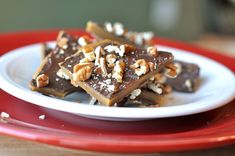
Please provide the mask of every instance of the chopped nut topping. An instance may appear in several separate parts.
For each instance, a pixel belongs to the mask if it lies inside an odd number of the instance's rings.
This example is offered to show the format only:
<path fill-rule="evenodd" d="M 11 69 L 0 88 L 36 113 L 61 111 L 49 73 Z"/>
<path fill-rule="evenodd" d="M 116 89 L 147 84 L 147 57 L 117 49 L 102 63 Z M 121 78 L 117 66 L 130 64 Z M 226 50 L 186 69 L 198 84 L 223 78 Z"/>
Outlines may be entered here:
<path fill-rule="evenodd" d="M 149 62 L 148 63 L 150 71 L 155 71 L 153 70 L 157 67 L 153 64 L 155 63 Z"/>
<path fill-rule="evenodd" d="M 131 94 L 130 99 L 132 99 L 132 100 L 136 98 L 136 97 L 140 95 L 141 91 L 141 89 L 136 89 L 132 91 Z"/>
<path fill-rule="evenodd" d="M 110 52 L 114 52 L 118 53 L 119 51 L 119 50 L 118 46 L 111 45 L 107 45 L 109 46 L 104 47 L 104 51 L 105 50 L 110 53 Z"/>
<path fill-rule="evenodd" d="M 62 70 L 63 69 L 59 69 L 56 74 L 57 76 L 64 79 L 69 80 L 69 76 L 66 75 Z"/>
<path fill-rule="evenodd" d="M 87 57 L 90 61 L 94 61 L 96 58 L 94 53 L 94 49 L 91 47 L 84 47 L 83 46 L 82 51 L 84 55 L 86 59 Z"/>
<path fill-rule="evenodd" d="M 135 69 L 135 73 L 139 76 L 146 74 L 149 70 L 149 65 L 144 59 L 141 59 L 137 60 L 135 64 L 134 64 L 129 67 Z"/>
<path fill-rule="evenodd" d="M 122 83 L 123 74 L 124 74 L 125 63 L 121 60 L 117 61 L 115 66 L 113 70 L 113 75 L 111 76 L 117 80 L 117 82 Z"/>
<path fill-rule="evenodd" d="M 176 70 L 178 76 L 181 72 L 182 70 L 182 68 L 181 64 L 176 62 L 175 64 L 174 62 L 174 64 L 177 69 Z"/>
<path fill-rule="evenodd" d="M 141 34 L 144 40 L 147 41 L 151 40 L 154 36 L 154 33 L 152 32 L 142 32 Z"/>
<path fill-rule="evenodd" d="M 39 120 L 45 120 L 46 116 L 44 115 L 40 115 L 39 118 Z"/>
<path fill-rule="evenodd" d="M 80 63 L 76 65 L 75 65 L 73 69 L 73 81 L 77 82 L 78 81 L 84 81 L 90 78 L 90 77 L 92 73 L 93 65 L 93 63 Z"/>
<path fill-rule="evenodd" d="M 122 24 L 120 23 L 114 23 L 113 27 L 115 35 L 120 36 L 124 35 L 124 31 L 125 32 Z"/>
<path fill-rule="evenodd" d="M 80 46 L 84 46 L 92 42 L 90 38 L 86 36 L 83 36 L 78 39 L 78 43 Z"/>
<path fill-rule="evenodd" d="M 1 112 L 1 117 L 4 118 L 9 118 L 11 116 L 9 114 L 5 112 Z"/>
<path fill-rule="evenodd" d="M 68 47 L 67 42 L 68 44 L 68 39 L 63 37 L 62 38 L 58 40 L 57 44 L 60 48 L 67 49 Z"/>
<path fill-rule="evenodd" d="M 95 58 L 96 56 L 95 62 L 95 66 L 99 66 L 100 64 L 101 51 L 101 47 L 99 45 L 97 48 L 96 46 L 95 53 Z"/>
<path fill-rule="evenodd" d="M 108 22 L 104 23 L 104 24 L 106 31 L 111 32 L 109 33 L 113 32 L 113 28 L 111 23 L 109 22 Z"/>
<path fill-rule="evenodd" d="M 157 56 L 158 54 L 157 49 L 156 48 L 151 46 L 152 47 L 148 47 L 147 50 L 148 53 L 153 56 Z"/>
<path fill-rule="evenodd" d="M 121 45 L 119 51 L 118 52 L 119 56 L 123 57 L 126 49 L 125 46 L 126 45 Z"/>
<path fill-rule="evenodd" d="M 108 63 L 108 67 L 114 67 L 116 59 L 117 59 L 117 56 L 114 54 L 110 54 L 106 55 L 106 60 Z"/>
<path fill-rule="evenodd" d="M 154 77 L 155 81 L 162 84 L 165 83 L 167 79 L 166 76 L 162 75 L 164 74 L 157 73 Z"/>
<path fill-rule="evenodd" d="M 185 86 L 189 89 L 188 90 L 192 91 L 192 84 L 191 80 L 187 79 L 185 82 Z"/>
<path fill-rule="evenodd" d="M 100 65 L 102 73 L 103 76 L 107 76 L 108 73 L 107 72 L 105 61 L 105 60 L 102 56 L 100 59 Z"/>
<path fill-rule="evenodd" d="M 39 89 L 40 88 L 47 86 L 49 83 L 49 77 L 44 74 L 40 74 L 42 75 L 37 76 L 36 81 L 36 85 Z"/>
<path fill-rule="evenodd" d="M 166 76 L 170 78 L 174 78 L 177 77 L 177 71 L 176 73 L 177 67 L 173 64 L 172 63 L 165 66 L 167 68 L 165 74 Z"/>
<path fill-rule="evenodd" d="M 155 84 L 151 82 L 149 83 L 148 84 L 148 88 L 152 90 L 153 91 L 158 94 L 162 94 L 163 93 L 163 89 L 162 89 L 160 84 Z"/>

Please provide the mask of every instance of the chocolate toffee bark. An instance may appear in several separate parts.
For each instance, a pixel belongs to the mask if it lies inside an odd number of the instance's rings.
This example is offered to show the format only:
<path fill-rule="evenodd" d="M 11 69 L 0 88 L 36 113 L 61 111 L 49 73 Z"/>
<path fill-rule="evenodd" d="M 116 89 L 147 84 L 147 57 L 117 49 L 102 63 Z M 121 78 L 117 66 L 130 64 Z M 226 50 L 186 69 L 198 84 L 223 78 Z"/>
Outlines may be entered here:
<path fill-rule="evenodd" d="M 74 55 L 70 57 L 65 59 L 65 61 L 60 64 L 63 74 L 67 75 L 71 80 L 72 84 L 77 87 L 79 86 L 85 90 L 89 94 L 103 104 L 109 106 L 113 105 L 119 102 L 129 95 L 132 91 L 138 88 L 150 78 L 156 74 L 160 70 L 165 66 L 173 61 L 173 57 L 171 53 L 159 51 L 159 52 L 154 49 L 144 50 L 146 49 L 135 48 L 134 46 L 126 44 L 122 44 L 109 40 L 105 40 L 100 42 L 82 47 L 80 51 Z"/>
<path fill-rule="evenodd" d="M 34 75 L 32 80 L 30 84 L 30 88 L 34 91 L 37 91 L 47 95 L 59 97 L 63 97 L 72 92 L 79 89 L 71 85 L 66 76 L 61 73 L 60 68 L 58 64 L 62 61 L 67 57 L 77 52 L 79 44 L 78 43 L 78 38 L 73 37 L 63 31 L 61 31 L 58 36 L 57 39 L 55 48 L 51 50 L 49 48 L 45 47 L 44 48 L 45 53 L 44 53 L 46 56 Z M 48 53 L 50 54 L 45 54 Z"/>
<path fill-rule="evenodd" d="M 182 92 L 195 92 L 198 86 L 199 82 L 199 77 L 200 69 L 198 65 L 190 63 L 188 63 L 180 61 L 174 61 L 175 66 L 177 66 L 177 68 L 178 76 L 174 79 L 168 79 L 167 78 L 166 83 L 173 87 L 174 90 Z"/>
<path fill-rule="evenodd" d="M 166 94 L 170 92 L 171 88 L 174 90 L 182 92 L 193 92 L 196 90 L 198 83 L 199 71 L 199 67 L 195 64 L 190 64 L 179 61 L 176 61 L 176 64 L 179 69 L 177 69 L 177 71 L 181 70 L 181 74 L 176 77 L 178 78 L 173 78 L 168 76 L 164 76 L 164 74 L 162 74 L 160 82 L 158 82 L 159 73 L 156 77 L 158 79 L 151 81 L 149 81 L 148 88 L 154 92 L 158 94 Z M 118 23 L 110 24 L 112 23 L 108 22 L 103 25 L 98 24 L 94 22 L 88 22 L 87 25 L 86 30 L 90 33 L 99 38 L 106 38 L 121 42 L 122 43 L 127 43 L 140 47 L 147 47 L 154 44 L 152 43 L 153 33 L 151 32 L 132 32 L 125 29 L 124 28 L 122 24 Z"/>
<path fill-rule="evenodd" d="M 92 34 L 97 38 L 104 39 L 108 39 L 120 42 L 125 44 L 125 43 L 134 45 L 140 47 L 144 47 L 150 45 L 152 45 L 152 39 L 154 35 L 153 32 L 135 32 L 129 31 L 126 29 L 124 27 L 121 23 L 116 23 L 112 24 L 109 22 L 104 23 L 104 25 L 99 24 L 91 21 L 87 22 L 86 31 Z"/>

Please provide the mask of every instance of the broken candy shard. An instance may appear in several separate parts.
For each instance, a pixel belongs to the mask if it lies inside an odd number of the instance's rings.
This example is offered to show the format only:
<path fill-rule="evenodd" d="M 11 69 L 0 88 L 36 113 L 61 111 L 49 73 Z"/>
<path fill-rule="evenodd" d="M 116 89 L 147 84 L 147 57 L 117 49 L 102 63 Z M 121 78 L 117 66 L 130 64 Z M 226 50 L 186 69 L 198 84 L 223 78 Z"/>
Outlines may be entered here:
<path fill-rule="evenodd" d="M 85 57 L 83 52 L 78 53 L 67 58 L 60 65 L 63 73 L 69 77 L 73 83 L 71 83 L 75 86 L 79 86 L 85 90 L 89 94 L 97 99 L 101 103 L 105 105 L 110 106 L 121 101 L 125 97 L 129 95 L 132 91 L 139 87 L 151 77 L 154 75 L 166 65 L 173 61 L 173 57 L 171 53 L 160 51 L 158 55 L 154 57 L 148 53 L 146 49 L 136 49 L 132 52 L 125 52 L 123 56 L 114 52 L 108 52 L 108 49 L 112 49 L 111 47 L 107 48 L 109 46 L 121 47 L 122 45 L 111 41 L 103 43 L 102 41 L 94 46 L 93 44 L 91 48 L 96 49 L 99 45 L 104 51 L 101 58 L 106 58 L 107 55 L 112 54 L 116 55 L 116 62 L 114 67 L 112 66 L 109 67 L 107 64 L 107 60 L 105 60 L 106 64 L 105 65 L 107 73 L 105 77 L 103 73 L 96 72 L 99 71 L 99 66 L 92 65 L 92 72 L 89 78 L 84 81 L 75 81 L 73 75 L 74 77 L 74 67 L 78 65 Z M 154 69 L 149 70 L 148 66 L 141 67 L 141 65 L 136 65 L 137 60 L 143 60 L 141 61 L 143 65 L 150 62 L 154 64 Z M 121 74 L 121 81 L 119 81 L 118 76 L 114 76 L 118 70 Z M 117 66 L 121 61 L 124 66 L 123 68 L 117 68 Z M 86 73 L 87 70 L 84 70 L 80 73 Z M 133 70 L 133 66 L 137 66 L 137 68 Z M 141 73 L 142 70 L 146 72 Z"/>
<path fill-rule="evenodd" d="M 66 80 L 66 77 L 62 78 L 63 76 L 59 70 L 60 68 L 58 64 L 58 63 L 62 61 L 67 57 L 73 54 L 78 51 L 77 46 L 78 46 L 77 42 L 77 38 L 75 38 L 71 36 L 63 31 L 61 31 L 58 36 L 57 41 L 56 47 L 49 52 L 51 53 L 47 54 L 48 50 L 46 47 L 45 55 L 43 56 L 47 55 L 44 59 L 34 75 L 33 78 L 30 83 L 30 87 L 33 91 L 37 91 L 50 96 L 63 97 L 72 92 L 76 90 L 79 90 L 81 88 L 76 88 L 70 84 L 69 80 Z M 47 77 L 47 83 L 42 86 L 39 85 L 39 80 L 38 78 L 43 75 L 43 76 Z"/>

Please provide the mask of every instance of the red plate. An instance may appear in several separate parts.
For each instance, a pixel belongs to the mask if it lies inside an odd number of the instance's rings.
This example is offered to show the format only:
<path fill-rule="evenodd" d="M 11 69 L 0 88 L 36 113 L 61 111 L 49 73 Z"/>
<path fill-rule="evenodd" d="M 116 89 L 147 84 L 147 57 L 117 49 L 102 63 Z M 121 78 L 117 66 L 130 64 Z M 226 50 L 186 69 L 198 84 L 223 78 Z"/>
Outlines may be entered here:
<path fill-rule="evenodd" d="M 215 147 L 223 145 L 230 144 L 235 142 L 235 100 L 227 105 L 218 109 L 211 111 L 194 115 L 174 118 L 159 119 L 146 121 L 126 122 L 104 121 L 85 118 L 62 112 L 40 107 L 18 99 L 0 90 L 0 112 L 6 112 L 10 114 L 11 118 L 4 121 L 0 122 L 0 133 L 39 142 L 70 148 L 87 150 L 105 152 L 140 153 L 163 152 L 197 149 Z M 0 35 L 0 54 L 18 47 L 34 43 L 47 41 L 55 39 L 58 31 L 54 30 L 50 31 L 26 32 Z M 155 39 L 157 44 L 175 47 L 203 55 L 214 59 L 222 63 L 234 71 L 235 71 L 235 59 L 198 48 L 194 46 L 179 42 L 170 41 L 163 39 Z M 38 117 L 43 114 L 47 115 L 45 120 L 39 120 Z M 80 35 L 85 32 L 73 30 L 70 32 Z"/>

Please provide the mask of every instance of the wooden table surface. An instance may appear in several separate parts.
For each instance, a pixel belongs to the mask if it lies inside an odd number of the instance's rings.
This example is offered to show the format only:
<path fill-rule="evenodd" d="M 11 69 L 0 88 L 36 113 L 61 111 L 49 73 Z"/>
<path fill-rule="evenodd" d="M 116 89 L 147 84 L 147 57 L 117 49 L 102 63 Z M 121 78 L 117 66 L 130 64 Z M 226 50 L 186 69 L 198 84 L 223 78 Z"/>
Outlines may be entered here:
<path fill-rule="evenodd" d="M 62 148 L 57 147 L 29 141 L 18 139 L 7 136 L 0 136 L 0 156 L 73 156 L 77 155 L 82 156 L 91 156 L 96 155 L 100 156 L 117 155 L 115 156 L 121 155 L 125 155 L 123 154 L 112 154 L 92 152 L 87 151 L 73 150 Z M 200 46 L 214 50 L 218 50 L 217 51 L 233 57 L 235 56 L 235 38 L 231 38 L 221 37 L 223 38 L 213 35 L 208 35 L 203 37 L 202 38 L 202 39 L 198 41 L 194 42 L 196 44 Z M 173 153 L 162 153 L 146 154 L 143 156 L 234 156 L 235 154 L 235 144 L 233 145 L 225 146 L 223 147 L 205 150 L 190 151 Z M 138 154 L 142 156 L 144 154 Z"/>

